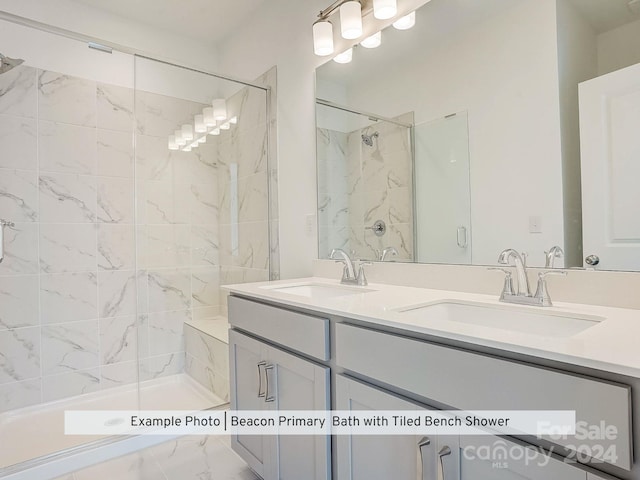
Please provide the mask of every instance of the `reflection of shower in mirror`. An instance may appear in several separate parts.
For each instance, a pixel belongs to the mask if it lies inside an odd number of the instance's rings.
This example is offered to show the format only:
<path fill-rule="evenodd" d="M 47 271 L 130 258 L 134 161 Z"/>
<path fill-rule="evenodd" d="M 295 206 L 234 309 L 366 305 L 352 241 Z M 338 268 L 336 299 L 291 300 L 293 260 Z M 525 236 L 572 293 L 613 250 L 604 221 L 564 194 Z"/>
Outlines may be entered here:
<path fill-rule="evenodd" d="M 372 134 L 368 135 L 363 133 L 361 136 L 362 140 L 364 144 L 370 147 L 372 147 L 374 142 L 373 143 L 374 137 L 376 140 L 379 136 L 379 131 L 378 133 L 377 131 Z"/>

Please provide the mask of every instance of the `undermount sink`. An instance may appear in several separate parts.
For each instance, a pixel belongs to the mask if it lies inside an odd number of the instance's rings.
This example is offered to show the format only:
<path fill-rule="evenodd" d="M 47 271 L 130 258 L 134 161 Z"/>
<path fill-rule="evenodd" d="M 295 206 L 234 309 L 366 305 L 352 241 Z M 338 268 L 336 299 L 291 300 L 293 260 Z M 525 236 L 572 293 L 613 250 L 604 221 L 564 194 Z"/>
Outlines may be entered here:
<path fill-rule="evenodd" d="M 398 309 L 403 315 L 426 326 L 430 323 L 436 321 L 445 321 L 487 327 L 521 333 L 555 337 L 570 337 L 596 325 L 606 318 L 597 316 L 556 312 L 540 312 L 522 308 L 515 308 L 506 306 L 456 301 L 444 301 L 425 305 L 412 306 Z"/>
<path fill-rule="evenodd" d="M 278 286 L 264 286 L 263 288 L 276 292 L 305 297 L 310 299 L 319 300 L 345 296 L 356 295 L 375 291 L 375 290 L 354 286 L 330 285 L 315 283 Z"/>

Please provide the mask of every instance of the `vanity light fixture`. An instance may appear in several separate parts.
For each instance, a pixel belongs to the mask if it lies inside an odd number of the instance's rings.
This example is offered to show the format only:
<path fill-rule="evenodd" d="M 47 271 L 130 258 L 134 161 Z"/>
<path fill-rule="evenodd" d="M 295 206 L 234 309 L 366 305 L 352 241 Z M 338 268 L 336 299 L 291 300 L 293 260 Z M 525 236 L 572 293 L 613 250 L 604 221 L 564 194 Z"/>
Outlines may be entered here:
<path fill-rule="evenodd" d="M 359 38 L 362 34 L 362 9 L 359 1 L 351 0 L 345 2 L 340 5 L 340 11 L 341 34 L 344 39 L 354 39 Z"/>
<path fill-rule="evenodd" d="M 349 48 L 349 49 L 339 54 L 332 59 L 337 63 L 343 64 L 350 63 L 352 60 L 353 52 L 353 48 Z"/>
<path fill-rule="evenodd" d="M 194 129 L 196 133 L 206 133 L 207 129 L 207 128 L 204 122 L 204 118 L 203 115 L 195 115 L 194 120 Z"/>
<path fill-rule="evenodd" d="M 397 0 L 337 0 L 318 14 L 318 19 L 313 25 L 313 31 L 314 53 L 319 56 L 325 56 L 334 54 L 333 24 L 328 19 L 337 9 L 339 11 L 341 35 L 344 39 L 353 40 L 360 38 L 363 33 L 363 15 L 368 15 L 373 9 L 373 15 L 376 19 L 383 20 L 390 19 L 398 14 Z M 416 13 L 414 11 L 394 21 L 393 26 L 399 30 L 408 30 L 416 24 Z M 375 48 L 381 45 L 381 31 L 361 40 L 360 45 L 366 48 Z M 351 53 L 343 52 L 333 59 L 338 63 L 349 63 L 351 59 Z M 368 9 L 363 12 L 363 5 Z M 369 8 L 372 3 L 373 7 Z"/>
<path fill-rule="evenodd" d="M 237 116 L 233 116 L 229 121 L 229 123 L 234 125 L 238 123 L 238 118 Z"/>
<path fill-rule="evenodd" d="M 376 48 L 381 45 L 381 31 L 378 32 L 371 36 L 366 38 L 360 42 L 360 45 L 366 48 L 373 49 L 371 48 Z"/>
<path fill-rule="evenodd" d="M 179 146 L 185 146 L 187 142 L 182 136 L 182 130 L 177 130 L 174 132 L 175 140 L 176 144 Z"/>
<path fill-rule="evenodd" d="M 189 124 L 185 124 L 181 126 L 182 138 L 186 141 L 190 141 L 194 139 L 193 125 Z"/>
<path fill-rule="evenodd" d="M 396 0 L 373 0 L 374 17 L 382 20 L 391 18 L 395 16 L 397 12 L 397 4 Z"/>
<path fill-rule="evenodd" d="M 225 120 L 227 116 L 226 103 L 225 99 L 215 99 L 212 103 L 214 119 L 218 121 L 221 120 Z"/>
<path fill-rule="evenodd" d="M 416 15 L 415 10 L 409 14 L 399 19 L 393 23 L 393 27 L 399 30 L 407 30 L 411 28 L 415 25 L 416 21 Z"/>
<path fill-rule="evenodd" d="M 216 125 L 216 120 L 215 120 L 213 107 L 207 107 L 203 109 L 203 120 L 207 128 L 208 127 L 215 127 Z"/>
<path fill-rule="evenodd" d="M 325 56 L 330 55 L 334 52 L 333 33 L 333 25 L 327 20 L 322 20 L 313 24 L 313 30 L 314 52 L 317 56 Z"/>

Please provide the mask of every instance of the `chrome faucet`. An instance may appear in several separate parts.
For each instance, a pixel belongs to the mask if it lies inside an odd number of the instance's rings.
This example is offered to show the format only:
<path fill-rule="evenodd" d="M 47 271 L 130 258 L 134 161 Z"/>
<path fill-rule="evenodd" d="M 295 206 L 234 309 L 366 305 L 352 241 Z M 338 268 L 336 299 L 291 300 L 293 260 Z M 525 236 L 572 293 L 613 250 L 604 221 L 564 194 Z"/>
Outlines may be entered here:
<path fill-rule="evenodd" d="M 398 252 L 396 248 L 392 246 L 386 248 L 382 250 L 381 254 L 379 256 L 380 261 L 384 262 L 387 256 L 390 255 L 397 256 Z"/>
<path fill-rule="evenodd" d="M 352 284 L 357 283 L 357 280 L 354 266 L 352 261 L 348 254 L 344 250 L 340 249 L 333 249 L 331 253 L 329 258 L 335 260 L 344 264 L 343 275 L 341 281 L 344 285 L 345 283 Z M 339 258 L 336 258 L 336 255 L 339 255 Z"/>
<path fill-rule="evenodd" d="M 370 265 L 373 263 L 360 260 L 358 272 L 356 276 L 356 269 L 353 262 L 348 254 L 343 249 L 333 249 L 329 258 L 335 260 L 344 264 L 343 273 L 341 281 L 342 284 L 346 284 L 364 286 L 368 285 L 364 269 L 365 265 Z M 335 258 L 337 254 L 339 257 Z"/>
<path fill-rule="evenodd" d="M 531 294 L 527 275 L 526 262 L 526 254 L 520 254 L 516 251 L 512 249 L 502 251 L 498 258 L 498 263 L 504 265 L 511 265 L 508 260 L 513 259 L 513 263 L 516 269 L 517 281 L 517 294 L 514 290 L 510 271 L 505 269 L 492 267 L 490 270 L 498 270 L 503 271 L 506 275 L 502 293 L 501 292 L 500 301 L 508 303 L 547 307 L 552 305 L 546 282 L 546 276 L 551 274 L 562 275 L 566 275 L 567 271 L 555 270 L 548 270 L 539 273 L 537 287 L 535 294 Z M 552 254 L 557 257 L 556 251 Z"/>
<path fill-rule="evenodd" d="M 554 267 L 555 258 L 560 258 L 564 256 L 564 253 L 561 247 L 557 246 L 552 246 L 549 251 L 545 251 L 545 268 L 549 268 L 553 269 Z"/>
<path fill-rule="evenodd" d="M 517 295 L 522 296 L 530 296 L 531 294 L 526 269 L 526 253 L 521 254 L 513 249 L 506 249 L 499 254 L 498 263 L 504 265 L 510 265 L 509 260 L 513 258 L 516 270 L 517 286 Z"/>

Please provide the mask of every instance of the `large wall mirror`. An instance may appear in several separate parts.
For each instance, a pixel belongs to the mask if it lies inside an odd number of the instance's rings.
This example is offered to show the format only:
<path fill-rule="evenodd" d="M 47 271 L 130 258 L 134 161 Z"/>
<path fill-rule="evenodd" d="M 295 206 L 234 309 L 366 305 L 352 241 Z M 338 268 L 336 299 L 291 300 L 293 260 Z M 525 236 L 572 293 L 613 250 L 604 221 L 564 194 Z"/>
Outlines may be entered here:
<path fill-rule="evenodd" d="M 561 246 L 565 255 L 555 260 L 555 267 L 583 267 L 586 255 L 600 256 L 599 269 L 640 270 L 640 214 L 640 195 L 627 179 L 639 171 L 640 142 L 632 132 L 640 129 L 640 94 L 640 24 L 640 15 L 627 0 L 430 0 L 416 11 L 416 25 L 409 30 L 383 29 L 381 46 L 372 49 L 356 45 L 351 63 L 326 62 L 316 70 L 319 257 L 327 258 L 332 248 L 343 248 L 359 259 L 483 265 L 494 264 L 501 249 L 512 248 L 528 253 L 528 265 L 544 267 L 550 247 Z M 601 141 L 585 149 L 614 151 L 600 166 L 581 165 L 580 130 L 589 131 L 586 122 L 628 126 L 619 133 Z M 587 118 L 582 104 L 599 95 L 609 95 L 611 107 L 600 112 L 607 119 Z M 607 214 L 592 214 L 587 195 L 611 206 Z M 617 76 L 627 77 L 590 88 L 577 87 Z M 606 179 L 585 184 L 585 178 L 597 178 L 604 168 Z"/>

